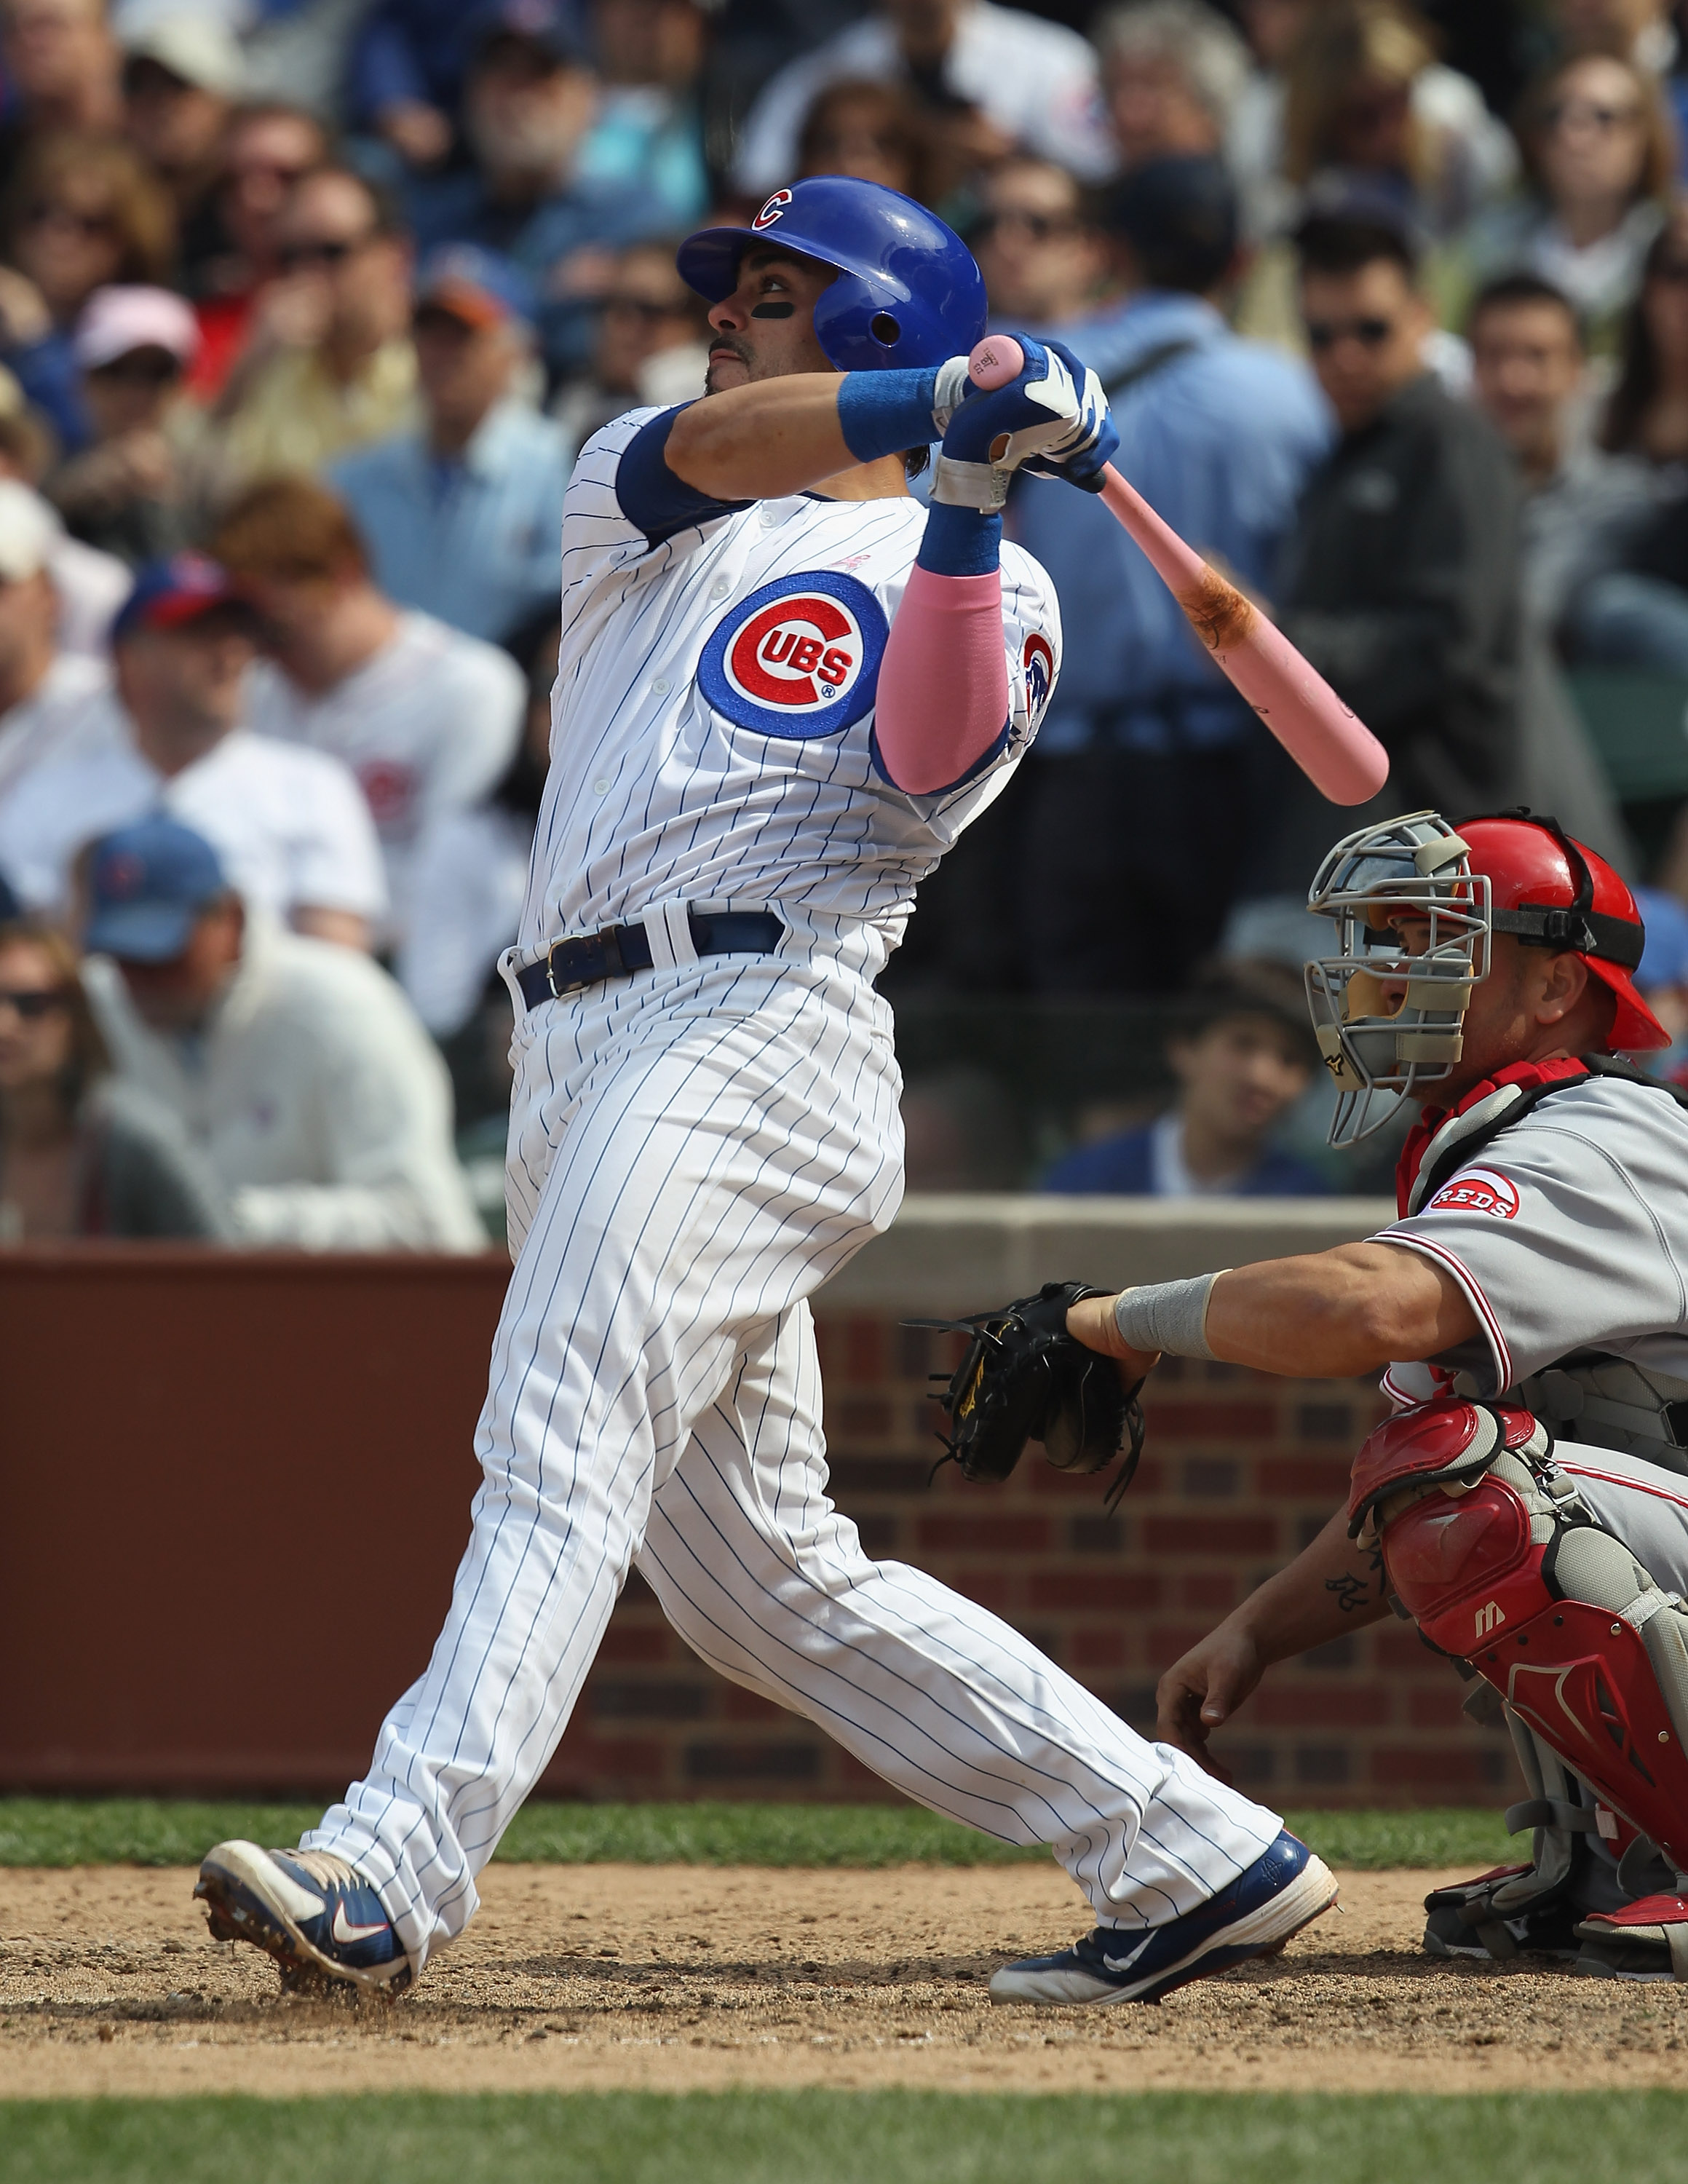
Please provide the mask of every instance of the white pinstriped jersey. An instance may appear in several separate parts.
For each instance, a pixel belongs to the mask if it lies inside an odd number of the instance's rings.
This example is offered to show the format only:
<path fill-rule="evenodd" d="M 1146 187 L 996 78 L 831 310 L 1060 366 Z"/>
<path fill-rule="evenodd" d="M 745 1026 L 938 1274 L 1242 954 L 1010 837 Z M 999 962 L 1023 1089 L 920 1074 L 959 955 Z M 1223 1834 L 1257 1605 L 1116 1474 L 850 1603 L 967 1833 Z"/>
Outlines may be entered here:
<path fill-rule="evenodd" d="M 801 910 L 877 927 L 887 951 L 900 941 L 917 884 L 965 826 L 994 800 L 1034 733 L 1058 671 L 1061 630 L 1053 589 L 1039 566 L 1011 544 L 1002 550 L 1003 620 L 1010 665 L 1011 717 L 1002 746 L 962 785 L 932 798 L 899 792 L 877 770 L 871 733 L 879 655 L 922 539 L 926 511 L 914 499 L 834 503 L 802 493 L 705 520 L 655 547 L 623 512 L 616 493 L 618 463 L 640 426 L 660 412 L 644 409 L 616 420 L 588 442 L 568 489 L 561 534 L 562 639 L 554 699 L 550 769 L 518 945 L 524 955 L 673 900 Z"/>

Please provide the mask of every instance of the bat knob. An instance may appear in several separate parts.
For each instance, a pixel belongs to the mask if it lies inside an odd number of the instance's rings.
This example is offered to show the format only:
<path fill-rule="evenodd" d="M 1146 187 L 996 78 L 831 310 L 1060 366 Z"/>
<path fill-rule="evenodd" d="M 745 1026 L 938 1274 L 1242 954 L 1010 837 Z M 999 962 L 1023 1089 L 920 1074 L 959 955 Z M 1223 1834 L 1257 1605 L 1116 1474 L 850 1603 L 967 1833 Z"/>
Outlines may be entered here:
<path fill-rule="evenodd" d="M 989 336 L 975 346 L 969 356 L 968 373 L 974 384 L 983 392 L 999 388 L 1018 376 L 1024 368 L 1024 355 L 1020 343 L 1009 336 Z"/>

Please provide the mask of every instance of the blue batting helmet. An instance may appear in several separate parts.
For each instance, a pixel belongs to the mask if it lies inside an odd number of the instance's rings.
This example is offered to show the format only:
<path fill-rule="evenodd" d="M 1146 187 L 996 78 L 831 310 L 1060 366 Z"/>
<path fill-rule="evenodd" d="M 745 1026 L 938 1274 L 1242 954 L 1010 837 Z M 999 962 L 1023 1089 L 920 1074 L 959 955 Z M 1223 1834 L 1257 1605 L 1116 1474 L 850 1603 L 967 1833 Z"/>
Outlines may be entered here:
<path fill-rule="evenodd" d="M 901 193 L 855 177 L 825 176 L 802 180 L 772 194 L 749 227 L 708 228 L 691 236 L 677 251 L 677 268 L 688 286 L 714 304 L 728 297 L 737 285 L 738 263 L 745 249 L 759 241 L 838 269 L 838 276 L 814 305 L 814 330 L 827 356 L 839 370 L 927 367 L 969 352 L 985 332 L 987 304 L 983 279 L 961 238 L 926 208 Z"/>

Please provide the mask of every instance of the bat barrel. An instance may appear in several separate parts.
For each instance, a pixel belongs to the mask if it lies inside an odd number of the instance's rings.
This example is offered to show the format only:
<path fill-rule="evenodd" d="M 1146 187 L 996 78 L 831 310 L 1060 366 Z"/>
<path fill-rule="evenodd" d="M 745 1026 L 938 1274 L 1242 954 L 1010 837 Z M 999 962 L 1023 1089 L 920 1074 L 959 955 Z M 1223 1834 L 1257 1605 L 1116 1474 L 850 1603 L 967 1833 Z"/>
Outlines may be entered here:
<path fill-rule="evenodd" d="M 1139 545 L 1167 584 L 1219 667 L 1323 794 L 1338 805 L 1359 805 L 1381 792 L 1389 774 L 1388 755 L 1378 740 L 1277 627 L 1219 575 L 1151 509 L 1111 465 L 1105 472 L 1102 498 L 1112 514 Z"/>

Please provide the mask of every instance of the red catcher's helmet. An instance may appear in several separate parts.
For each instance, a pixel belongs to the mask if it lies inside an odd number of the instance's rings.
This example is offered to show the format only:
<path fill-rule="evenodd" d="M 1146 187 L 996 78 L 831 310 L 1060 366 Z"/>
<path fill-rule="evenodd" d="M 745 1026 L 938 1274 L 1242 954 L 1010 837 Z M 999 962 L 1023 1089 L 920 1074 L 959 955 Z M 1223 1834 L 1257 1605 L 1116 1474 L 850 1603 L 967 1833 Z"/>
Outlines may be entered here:
<path fill-rule="evenodd" d="M 1618 1054 L 1669 1047 L 1671 1039 L 1633 984 L 1632 974 L 1641 960 L 1645 933 L 1640 911 L 1629 887 L 1603 858 L 1566 834 L 1554 819 L 1520 814 L 1475 818 L 1459 823 L 1457 832 L 1469 846 L 1471 870 L 1491 882 L 1491 931 L 1513 934 L 1526 944 L 1575 952 L 1613 995 L 1616 1006 L 1607 1047 Z"/>

